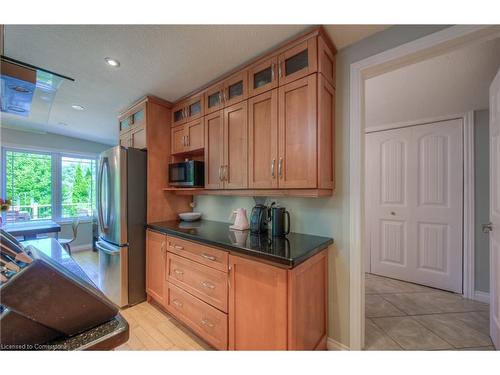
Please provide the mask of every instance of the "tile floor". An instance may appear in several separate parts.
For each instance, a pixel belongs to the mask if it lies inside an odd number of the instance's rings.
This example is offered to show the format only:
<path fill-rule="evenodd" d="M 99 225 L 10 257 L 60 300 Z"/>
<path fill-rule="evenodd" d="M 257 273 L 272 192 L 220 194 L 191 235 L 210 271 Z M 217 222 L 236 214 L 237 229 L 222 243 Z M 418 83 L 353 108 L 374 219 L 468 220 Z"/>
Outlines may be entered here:
<path fill-rule="evenodd" d="M 366 324 L 365 350 L 493 350 L 492 343 L 489 337 L 489 305 L 464 298 L 457 294 L 371 274 L 366 274 L 366 298 L 365 302 Z"/>
<path fill-rule="evenodd" d="M 489 305 L 465 299 L 459 295 L 419 285 L 370 274 L 366 274 L 366 327 L 365 350 L 493 350 L 489 334 Z M 196 350 L 210 349 L 211 348 L 170 316 L 149 303 L 145 302 L 121 311 L 131 326 L 130 340 L 117 350 Z M 73 253 L 73 257 L 93 280 L 97 280 L 98 255 L 90 250 Z"/>

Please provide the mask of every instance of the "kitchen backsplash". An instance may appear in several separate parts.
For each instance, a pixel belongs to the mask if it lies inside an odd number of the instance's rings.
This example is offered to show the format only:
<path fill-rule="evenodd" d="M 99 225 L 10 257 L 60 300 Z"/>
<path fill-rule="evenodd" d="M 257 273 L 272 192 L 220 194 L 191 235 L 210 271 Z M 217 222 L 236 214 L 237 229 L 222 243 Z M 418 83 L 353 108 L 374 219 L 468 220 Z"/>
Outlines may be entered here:
<path fill-rule="evenodd" d="M 303 233 L 326 236 L 334 236 L 333 229 L 332 218 L 335 214 L 334 200 L 333 197 L 323 198 L 271 198 L 265 198 L 265 204 L 268 205 L 274 201 L 278 202 L 281 206 L 286 207 L 290 213 L 291 219 L 291 232 Z M 246 209 L 248 218 L 250 218 L 252 208 L 256 203 L 253 197 L 203 196 L 196 196 L 195 201 L 196 205 L 193 210 L 202 213 L 204 219 L 225 222 L 230 222 L 230 215 L 233 210 L 241 207 Z"/>

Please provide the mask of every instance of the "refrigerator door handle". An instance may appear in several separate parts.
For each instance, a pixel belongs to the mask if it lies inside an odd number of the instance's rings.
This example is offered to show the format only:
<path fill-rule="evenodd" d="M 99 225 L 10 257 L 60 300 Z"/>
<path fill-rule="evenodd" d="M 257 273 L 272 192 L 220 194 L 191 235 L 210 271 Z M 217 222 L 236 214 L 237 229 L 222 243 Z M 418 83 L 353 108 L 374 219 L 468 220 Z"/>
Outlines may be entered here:
<path fill-rule="evenodd" d="M 110 180 L 109 171 L 109 161 L 107 157 L 103 157 L 98 176 L 98 187 L 99 185 L 98 194 L 98 213 L 100 225 L 103 232 L 107 231 L 109 227 L 108 225 L 109 221 L 109 211 L 110 189 L 109 184 Z M 105 168 L 106 170 L 106 182 L 105 193 L 104 191 L 106 202 L 105 200 L 106 211 L 104 214 L 103 209 L 103 187 Z"/>
<path fill-rule="evenodd" d="M 119 256 L 120 254 L 120 248 L 118 247 L 115 248 L 117 249 L 112 249 L 110 248 L 101 241 L 97 241 L 96 244 L 97 249 L 107 254 L 114 256 Z"/>

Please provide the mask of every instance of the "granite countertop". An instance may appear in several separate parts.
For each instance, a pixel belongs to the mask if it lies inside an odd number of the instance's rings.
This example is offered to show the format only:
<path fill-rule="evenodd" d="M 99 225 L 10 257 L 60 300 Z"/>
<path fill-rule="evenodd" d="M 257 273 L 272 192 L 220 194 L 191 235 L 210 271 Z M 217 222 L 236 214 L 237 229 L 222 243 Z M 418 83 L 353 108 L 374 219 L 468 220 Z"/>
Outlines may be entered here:
<path fill-rule="evenodd" d="M 69 337 L 63 337 L 47 343 L 34 346 L 26 349 L 33 350 L 110 350 L 126 342 L 129 336 L 129 326 L 126 320 L 118 313 L 113 319 L 87 330 Z M 24 246 L 30 245 L 35 247 L 53 260 L 60 264 L 74 275 L 93 287 L 105 298 L 92 281 L 61 245 L 54 238 L 47 238 L 22 242 Z"/>
<path fill-rule="evenodd" d="M 291 233 L 284 237 L 273 237 L 267 234 L 253 234 L 248 231 L 230 230 L 229 223 L 201 220 L 196 222 L 166 221 L 148 224 L 148 228 L 156 231 L 228 250 L 230 253 L 243 254 L 264 260 L 285 268 L 292 268 L 298 265 L 333 243 L 333 238 L 297 233 Z"/>

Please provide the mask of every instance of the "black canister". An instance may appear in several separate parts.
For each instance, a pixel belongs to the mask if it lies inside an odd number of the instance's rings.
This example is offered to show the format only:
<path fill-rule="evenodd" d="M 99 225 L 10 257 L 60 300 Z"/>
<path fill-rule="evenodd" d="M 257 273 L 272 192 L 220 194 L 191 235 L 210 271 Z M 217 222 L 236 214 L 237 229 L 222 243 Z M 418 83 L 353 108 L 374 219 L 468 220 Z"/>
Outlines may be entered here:
<path fill-rule="evenodd" d="M 288 211 L 283 207 L 279 207 L 273 206 L 271 209 L 271 218 L 272 232 L 272 236 L 278 237 L 282 237 L 290 233 L 290 215 Z M 285 221 L 288 222 L 287 223 L 285 231 Z M 285 220 L 285 216 L 288 218 Z"/>

